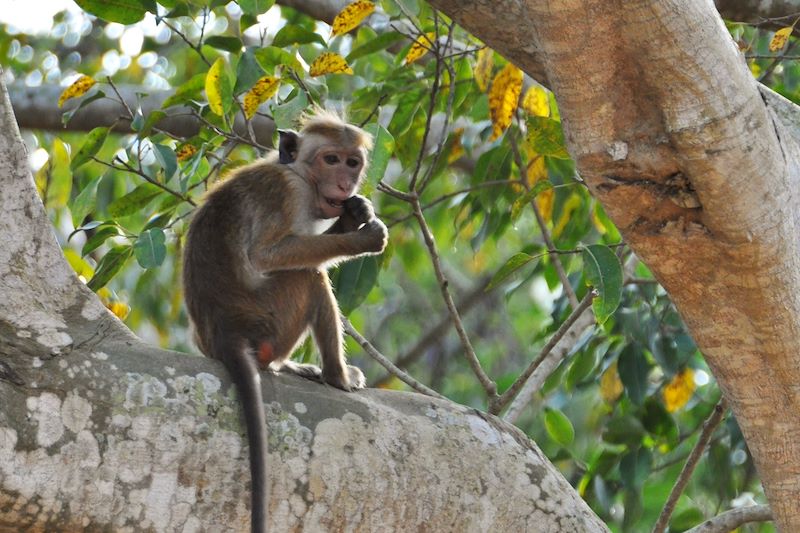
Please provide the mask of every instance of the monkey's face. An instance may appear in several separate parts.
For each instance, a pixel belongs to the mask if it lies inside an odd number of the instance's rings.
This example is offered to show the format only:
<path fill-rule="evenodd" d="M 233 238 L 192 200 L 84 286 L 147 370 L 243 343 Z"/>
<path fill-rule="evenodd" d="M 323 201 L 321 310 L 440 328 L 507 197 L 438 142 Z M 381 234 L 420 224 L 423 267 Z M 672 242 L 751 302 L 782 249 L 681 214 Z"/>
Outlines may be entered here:
<path fill-rule="evenodd" d="M 317 196 L 316 200 L 318 210 L 322 218 L 333 218 L 341 216 L 344 212 L 344 201 L 353 196 L 359 188 L 364 168 L 365 154 L 360 148 L 345 148 L 335 145 L 321 146 L 314 156 L 311 164 L 310 175 L 316 186 Z"/>

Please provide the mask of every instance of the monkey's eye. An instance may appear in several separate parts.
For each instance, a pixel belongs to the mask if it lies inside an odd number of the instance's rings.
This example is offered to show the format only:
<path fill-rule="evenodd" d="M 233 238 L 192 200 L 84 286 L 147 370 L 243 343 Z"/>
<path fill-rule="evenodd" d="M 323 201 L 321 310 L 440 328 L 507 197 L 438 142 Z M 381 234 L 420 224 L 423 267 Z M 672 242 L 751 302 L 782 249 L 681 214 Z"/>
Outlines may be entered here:
<path fill-rule="evenodd" d="M 360 164 L 360 159 L 350 157 L 346 161 L 347 166 L 351 168 L 355 168 L 359 166 Z"/>
<path fill-rule="evenodd" d="M 336 164 L 340 162 L 340 160 L 338 156 L 334 154 L 327 154 L 323 156 L 323 160 L 327 163 L 331 165 L 332 165 Z"/>

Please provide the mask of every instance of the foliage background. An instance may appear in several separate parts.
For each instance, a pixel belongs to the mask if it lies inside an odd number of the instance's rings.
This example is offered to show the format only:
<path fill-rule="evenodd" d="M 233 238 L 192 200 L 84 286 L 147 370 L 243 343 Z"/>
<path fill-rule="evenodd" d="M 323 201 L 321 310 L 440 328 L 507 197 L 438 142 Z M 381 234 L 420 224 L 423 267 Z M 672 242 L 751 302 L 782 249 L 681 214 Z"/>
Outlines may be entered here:
<path fill-rule="evenodd" d="M 580 337 L 516 422 L 542 449 L 614 531 L 649 531 L 721 393 L 667 296 L 643 265 L 638 263 L 584 185 L 564 150 L 555 98 L 491 50 L 420 1 L 358 2 L 341 32 L 303 12 L 265 0 L 232 2 L 124 1 L 127 11 L 86 0 L 56 15 L 47 32 L 26 34 L 10 25 L 0 26 L 0 50 L 6 83 L 11 86 L 70 85 L 83 74 L 97 83 L 65 102 L 65 123 L 74 108 L 101 98 L 119 99 L 123 88 L 135 85 L 141 100 L 128 100 L 126 112 L 87 132 L 24 131 L 36 181 L 70 265 L 138 335 L 162 346 L 193 353 L 180 287 L 181 245 L 189 217 L 205 191 L 230 170 L 263 155 L 269 146 L 257 141 L 251 125 L 268 119 L 285 129 L 313 104 L 337 109 L 375 135 L 376 142 L 365 190 L 390 228 L 390 247 L 383 256 L 346 263 L 332 274 L 342 309 L 355 328 L 417 380 L 457 402 L 483 409 L 495 409 L 491 385 L 480 379 L 464 354 L 473 350 L 482 370 L 502 393 L 512 385 L 592 287 L 598 292 L 593 309 L 600 322 Z M 670 531 L 682 531 L 723 510 L 765 500 L 755 470 L 735 420 L 730 414 L 712 434 L 708 452 L 695 471 L 670 522 Z M 793 101 L 798 101 L 798 72 L 791 41 L 776 49 L 771 30 L 731 23 L 729 28 L 757 78 Z M 408 388 L 348 339 L 350 358 L 365 371 L 372 385 L 400 389 Z M 177 135 L 157 127 L 166 113 L 190 114 L 201 125 L 196 135 Z M 328 51 L 340 55 L 352 72 L 310 75 L 317 58 Z M 245 120 L 244 102 L 255 86 L 268 96 L 251 120 Z M 446 298 L 455 300 L 468 341 L 454 330 Z M 141 112 L 145 94 L 169 96 L 160 110 Z M 296 357 L 314 359 L 314 348 L 307 342 Z M 774 531 L 770 523 L 742 527 L 747 531 Z M 265 76 L 278 87 L 273 96 L 262 81 Z M 233 131 L 236 116 L 245 128 Z M 133 131 L 112 131 L 129 123 Z"/>

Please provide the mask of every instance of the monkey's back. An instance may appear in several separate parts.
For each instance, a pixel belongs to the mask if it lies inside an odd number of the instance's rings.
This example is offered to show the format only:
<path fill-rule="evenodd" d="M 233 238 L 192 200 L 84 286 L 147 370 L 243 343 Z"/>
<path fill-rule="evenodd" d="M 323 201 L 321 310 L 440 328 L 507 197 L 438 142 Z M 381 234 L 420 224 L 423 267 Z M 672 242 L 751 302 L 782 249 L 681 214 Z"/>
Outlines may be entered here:
<path fill-rule="evenodd" d="M 232 176 L 208 193 L 204 203 L 196 210 L 187 232 L 183 261 L 183 277 L 184 295 L 190 319 L 194 325 L 197 345 L 207 356 L 218 357 L 211 348 L 213 335 L 221 330 L 255 334 L 253 328 L 265 323 L 264 308 L 260 301 L 263 297 L 262 276 L 251 268 L 248 252 L 255 244 L 261 245 L 281 238 L 286 224 L 281 206 L 291 191 L 284 172 L 272 162 L 261 161 L 236 170 Z"/>

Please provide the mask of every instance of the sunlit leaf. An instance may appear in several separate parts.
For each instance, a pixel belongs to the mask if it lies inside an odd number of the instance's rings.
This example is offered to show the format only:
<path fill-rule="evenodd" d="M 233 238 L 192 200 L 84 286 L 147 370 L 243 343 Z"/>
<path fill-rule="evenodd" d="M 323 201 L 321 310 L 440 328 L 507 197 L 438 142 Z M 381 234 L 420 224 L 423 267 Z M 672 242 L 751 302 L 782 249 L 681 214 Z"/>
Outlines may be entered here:
<path fill-rule="evenodd" d="M 118 246 L 111 249 L 99 262 L 94 275 L 87 285 L 91 290 L 96 291 L 105 286 L 125 265 L 130 258 L 133 252 L 131 246 Z"/>
<path fill-rule="evenodd" d="M 490 82 L 494 61 L 494 53 L 492 49 L 486 47 L 478 51 L 476 65 L 474 71 L 474 78 L 477 85 L 481 92 L 486 92 Z"/>
<path fill-rule="evenodd" d="M 546 180 L 542 180 L 535 183 L 532 188 L 516 199 L 512 205 L 511 214 L 511 220 L 517 220 L 521 214 L 523 209 L 531 203 L 539 194 L 552 189 L 552 183 Z"/>
<path fill-rule="evenodd" d="M 233 53 L 237 53 L 241 51 L 243 47 L 243 43 L 239 38 L 231 36 L 221 36 L 212 36 L 205 39 L 204 44 L 211 47 Z"/>
<path fill-rule="evenodd" d="M 213 64 L 206 75 L 205 82 L 205 89 L 211 111 L 220 116 L 224 116 L 231 108 L 233 96 L 233 88 L 227 73 L 225 59 L 220 56 Z"/>
<path fill-rule="evenodd" d="M 785 47 L 788 42 L 788 40 L 792 33 L 794 26 L 786 27 L 777 30 L 775 33 L 769 44 L 769 52 L 777 52 L 781 50 Z"/>
<path fill-rule="evenodd" d="M 244 109 L 246 117 L 249 119 L 253 117 L 257 111 L 259 106 L 268 99 L 272 97 L 278 90 L 280 83 L 280 79 L 273 76 L 264 76 L 258 80 L 252 88 L 245 94 L 244 101 Z"/>
<path fill-rule="evenodd" d="M 601 324 L 614 312 L 620 303 L 622 292 L 622 268 L 618 258 L 611 249 L 606 246 L 597 244 L 585 247 L 582 251 L 584 266 L 584 274 L 588 283 L 596 290 L 597 294 L 593 301 L 593 309 L 597 322 Z"/>
<path fill-rule="evenodd" d="M 349 63 L 359 58 L 387 48 L 404 37 L 400 32 L 391 31 L 380 34 L 366 43 L 352 50 L 348 55 L 346 59 Z"/>
<path fill-rule="evenodd" d="M 130 309 L 129 305 L 123 302 L 119 301 L 113 301 L 106 304 L 106 308 L 108 309 L 121 320 L 125 319 L 129 313 Z"/>
<path fill-rule="evenodd" d="M 237 0 L 237 2 L 244 13 L 249 15 L 256 16 L 263 14 L 272 7 L 276 0 Z"/>
<path fill-rule="evenodd" d="M 365 128 L 373 135 L 373 148 L 370 157 L 370 162 L 367 171 L 366 181 L 371 184 L 375 184 L 383 178 L 385 172 L 394 150 L 395 141 L 391 133 L 382 126 L 376 125 L 377 126 Z"/>
<path fill-rule="evenodd" d="M 205 86 L 206 78 L 206 74 L 201 73 L 195 75 L 186 82 L 180 85 L 171 96 L 164 100 L 162 107 L 164 109 L 175 105 L 182 104 L 198 96 Z"/>
<path fill-rule="evenodd" d="M 104 244 L 110 238 L 117 237 L 119 234 L 119 229 L 114 225 L 102 225 L 97 230 L 86 242 L 82 248 L 81 252 L 81 256 L 84 257 L 91 253 Z"/>
<path fill-rule="evenodd" d="M 574 428 L 568 417 L 560 410 L 548 407 L 545 409 L 544 420 L 545 428 L 549 436 L 557 443 L 564 447 L 568 446 L 573 442 L 575 434 Z"/>
<path fill-rule="evenodd" d="M 178 161 L 184 161 L 190 159 L 198 150 L 196 146 L 186 143 L 179 146 L 175 153 Z"/>
<path fill-rule="evenodd" d="M 112 1 L 104 0 L 75 0 L 76 4 L 89 13 L 109 22 L 115 22 L 126 25 L 135 23 L 141 21 L 144 17 L 146 12 L 157 13 L 157 8 L 154 0 L 116 0 Z"/>
<path fill-rule="evenodd" d="M 108 207 L 108 212 L 111 216 L 116 218 L 131 215 L 138 212 L 148 204 L 152 200 L 161 193 L 162 189 L 157 186 L 150 183 L 142 183 L 129 193 L 113 201 Z"/>
<path fill-rule="evenodd" d="M 73 171 L 92 159 L 102 147 L 103 144 L 109 133 L 109 128 L 105 127 L 97 127 L 90 131 L 86 136 L 84 142 L 79 150 L 75 154 L 70 163 L 70 169 Z"/>
<path fill-rule="evenodd" d="M 491 279 L 486 289 L 487 291 L 493 288 L 513 274 L 515 272 L 530 262 L 536 259 L 536 257 L 525 253 L 517 253 L 507 260 L 506 262 Z"/>
<path fill-rule="evenodd" d="M 91 278 L 94 274 L 94 270 L 88 262 L 84 259 L 74 250 L 70 248 L 64 248 L 63 251 L 65 258 L 76 274 L 85 281 Z"/>
<path fill-rule="evenodd" d="M 528 132 L 526 140 L 530 147 L 538 154 L 553 157 L 560 159 L 569 159 L 569 154 L 566 149 L 560 122 L 550 118 L 538 116 L 532 116 L 527 119 Z"/>
<path fill-rule="evenodd" d="M 82 223 L 85 218 L 93 209 L 95 205 L 96 195 L 98 185 L 102 176 L 96 176 L 87 183 L 73 201 L 69 205 L 72 220 L 75 227 Z"/>
<path fill-rule="evenodd" d="M 522 107 L 529 113 L 533 115 L 546 117 L 550 115 L 549 100 L 548 95 L 544 89 L 538 86 L 533 86 L 527 90 L 522 101 Z"/>
<path fill-rule="evenodd" d="M 346 7 L 333 19 L 331 36 L 342 35 L 347 33 L 356 27 L 367 17 L 374 11 L 375 7 L 371 1 L 365 0 L 357 0 Z"/>
<path fill-rule="evenodd" d="M 509 62 L 497 75 L 492 82 L 489 94 L 489 104 L 490 114 L 493 126 L 491 140 L 497 139 L 510 125 L 517 108 L 522 87 L 523 75 L 522 71 Z"/>
<path fill-rule="evenodd" d="M 334 73 L 353 74 L 353 71 L 344 58 L 338 54 L 331 52 L 325 52 L 319 55 L 310 66 L 309 74 L 313 77 Z"/>
<path fill-rule="evenodd" d="M 684 406 L 691 398 L 695 390 L 696 386 L 694 379 L 694 370 L 688 367 L 676 374 L 668 384 L 664 388 L 662 393 L 666 409 L 670 412 L 675 412 Z"/>
<path fill-rule="evenodd" d="M 434 32 L 430 32 L 419 36 L 410 48 L 404 60 L 405 64 L 413 63 L 422 57 L 433 47 L 433 43 L 436 33 Z"/>
<path fill-rule="evenodd" d="M 81 96 L 94 86 L 96 82 L 92 77 L 86 75 L 82 75 L 62 92 L 58 101 L 58 107 L 62 107 L 64 102 L 69 99 Z"/>

